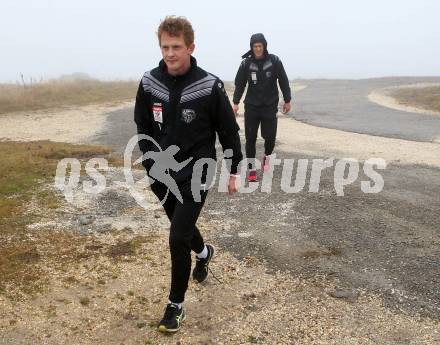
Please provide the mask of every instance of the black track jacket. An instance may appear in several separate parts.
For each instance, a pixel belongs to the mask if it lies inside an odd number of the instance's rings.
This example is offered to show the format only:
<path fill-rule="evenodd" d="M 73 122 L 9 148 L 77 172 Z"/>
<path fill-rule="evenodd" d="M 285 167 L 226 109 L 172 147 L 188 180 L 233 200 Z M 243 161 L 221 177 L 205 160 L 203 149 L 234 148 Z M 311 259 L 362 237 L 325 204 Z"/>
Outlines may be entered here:
<path fill-rule="evenodd" d="M 178 76 L 172 76 L 166 72 L 166 64 L 162 59 L 157 67 L 145 73 L 139 85 L 135 103 L 134 116 L 138 134 L 145 134 L 155 139 L 163 151 L 171 145 L 177 145 L 180 149 L 174 156 L 177 162 L 182 162 L 188 158 L 193 158 L 189 164 L 178 172 L 170 172 L 176 182 L 181 182 L 191 178 L 194 162 L 201 158 L 216 158 L 215 142 L 217 132 L 223 151 L 231 148 L 233 152 L 230 172 L 235 174 L 239 163 L 242 159 L 241 146 L 238 132 L 239 128 L 222 81 L 218 78 L 198 67 L 195 57 L 191 57 L 191 67 L 186 74 Z M 139 146 L 142 153 L 160 150 L 149 140 L 139 140 Z M 148 172 L 154 162 L 150 159 L 142 162 Z"/>
<path fill-rule="evenodd" d="M 233 104 L 239 104 L 247 83 L 248 88 L 244 102 L 246 105 L 250 105 L 256 107 L 272 107 L 277 108 L 279 99 L 278 93 L 277 80 L 278 80 L 283 96 L 285 102 L 290 102 L 291 98 L 291 91 L 288 78 L 281 61 L 275 54 L 267 54 L 264 59 L 258 60 L 253 57 L 249 57 L 243 60 L 238 70 L 235 80 L 235 89 L 233 99 Z"/>

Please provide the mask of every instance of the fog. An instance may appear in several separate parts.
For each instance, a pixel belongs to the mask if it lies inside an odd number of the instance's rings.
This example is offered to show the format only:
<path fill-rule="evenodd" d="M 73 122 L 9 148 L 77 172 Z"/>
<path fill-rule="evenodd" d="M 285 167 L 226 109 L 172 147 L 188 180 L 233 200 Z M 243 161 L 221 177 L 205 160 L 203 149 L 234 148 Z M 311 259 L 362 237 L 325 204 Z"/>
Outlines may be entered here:
<path fill-rule="evenodd" d="M 133 0 L 122 1 L 108 0 L 85 1 L 45 0 L 24 1 L 0 0 L 0 82 L 14 82 L 20 79 L 20 72 L 27 78 L 45 79 L 75 72 L 83 72 L 102 79 L 139 79 L 145 71 L 155 67 L 161 58 L 156 33 L 160 20 L 171 14 L 186 16 L 194 24 L 196 49 L 194 54 L 200 66 L 226 80 L 232 80 L 240 63 L 242 54 L 249 49 L 250 34 L 261 32 L 266 36 L 269 51 L 281 57 L 290 78 L 362 78 L 386 76 L 419 76 L 440 74 L 440 26 L 439 22 L 440 2 L 433 0 L 396 0 L 360 2 L 351 0 L 271 1 L 172 1 L 160 2 Z"/>

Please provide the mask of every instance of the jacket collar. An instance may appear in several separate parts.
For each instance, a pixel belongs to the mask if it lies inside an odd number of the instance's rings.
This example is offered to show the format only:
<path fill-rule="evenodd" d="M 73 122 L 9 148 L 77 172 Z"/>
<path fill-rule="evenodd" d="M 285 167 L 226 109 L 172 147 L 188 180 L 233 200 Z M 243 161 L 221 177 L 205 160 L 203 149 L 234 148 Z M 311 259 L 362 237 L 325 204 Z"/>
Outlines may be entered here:
<path fill-rule="evenodd" d="M 180 79 L 185 77 L 188 75 L 197 68 L 197 60 L 192 56 L 190 56 L 190 67 L 188 71 L 185 74 L 176 76 L 171 76 L 171 75 L 167 73 L 167 68 L 166 64 L 162 58 L 159 63 L 159 68 L 163 74 L 167 75 L 168 77 L 173 78 Z"/>

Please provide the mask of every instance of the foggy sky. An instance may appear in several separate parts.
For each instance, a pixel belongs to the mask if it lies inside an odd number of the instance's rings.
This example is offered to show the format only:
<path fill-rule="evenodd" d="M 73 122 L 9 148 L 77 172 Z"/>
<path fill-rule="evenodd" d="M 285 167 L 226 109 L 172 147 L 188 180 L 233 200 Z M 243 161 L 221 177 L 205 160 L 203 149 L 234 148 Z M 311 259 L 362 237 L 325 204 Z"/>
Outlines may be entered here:
<path fill-rule="evenodd" d="M 161 19 L 170 14 L 187 16 L 195 28 L 196 44 L 195 56 L 200 66 L 226 80 L 233 80 L 243 53 L 249 49 L 249 35 L 258 32 L 264 33 L 268 42 L 268 50 L 280 57 L 290 78 L 360 78 L 403 75 L 407 76 L 440 75 L 440 0 L 384 0 L 358 1 L 354 0 L 248 1 L 207 1 L 87 0 L 0 0 L 0 82 L 17 81 L 21 72 L 27 77 L 48 78 L 75 72 L 84 72 L 103 79 L 139 79 L 145 71 L 156 66 L 161 57 L 155 32 Z"/>

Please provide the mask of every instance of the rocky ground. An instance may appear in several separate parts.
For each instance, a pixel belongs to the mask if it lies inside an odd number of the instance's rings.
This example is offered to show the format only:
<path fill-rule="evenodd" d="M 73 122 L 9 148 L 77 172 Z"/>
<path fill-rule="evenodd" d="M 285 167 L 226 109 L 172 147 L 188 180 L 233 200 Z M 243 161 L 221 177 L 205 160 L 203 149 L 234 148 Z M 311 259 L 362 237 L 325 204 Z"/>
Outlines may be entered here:
<path fill-rule="evenodd" d="M 388 164 L 384 173 L 385 187 L 382 193 L 367 196 L 360 192 L 359 180 L 347 188 L 344 198 L 335 196 L 332 169 L 324 171 L 319 191 L 284 194 L 280 190 L 281 169 L 275 169 L 273 193 L 259 192 L 228 197 L 214 188 L 210 193 L 199 223 L 205 238 L 216 246 L 217 253 L 212 265 L 213 274 L 203 286 L 191 282 L 185 305 L 188 315 L 181 332 L 173 336 L 161 335 L 156 329 L 167 299 L 169 285 L 168 220 L 147 186 L 140 182 L 136 196 L 145 200 L 146 209 L 139 206 L 126 187 L 122 169 L 113 166 L 106 174 L 107 189 L 101 194 L 86 194 L 80 183 L 74 194 L 73 203 L 66 202 L 60 193 L 60 206 L 56 208 L 41 208 L 37 201 L 29 204 L 28 213 L 39 213 L 39 219 L 28 226 L 27 240 L 35 244 L 36 251 L 24 252 L 22 259 L 40 275 L 41 285 L 36 292 L 24 293 L 19 285 L 9 285 L 0 295 L 0 344 L 313 344 L 435 344 L 440 342 L 438 274 L 440 146 L 433 142 L 418 142 L 316 127 L 280 114 L 277 153 L 280 158 L 355 158 L 362 162 L 371 157 L 382 157 Z M 26 133 L 17 131 L 19 118 L 1 120 L 0 137 L 25 140 L 43 139 L 39 132 L 70 142 L 89 142 L 112 145 L 119 154 L 133 133 L 132 108 L 128 107 L 111 112 L 78 109 L 83 121 L 69 121 L 68 112 L 50 113 L 54 127 L 46 132 L 44 114 L 34 115 Z M 136 181 L 144 176 L 143 171 L 137 171 Z M 239 123 L 243 129 L 243 117 L 238 117 Z M 54 190 L 52 184 L 43 188 Z"/>
<path fill-rule="evenodd" d="M 188 317 L 180 333 L 173 336 L 162 335 L 155 329 L 165 306 L 169 281 L 169 255 L 167 247 L 168 220 L 150 191 L 144 194 L 149 206 L 146 210 L 137 204 L 124 186 L 116 182 L 124 180 L 121 169 L 113 169 L 106 174 L 109 187 L 103 194 L 93 195 L 84 193 L 80 186 L 74 191 L 74 204 L 66 204 L 58 210 L 47 210 L 40 221 L 29 226 L 29 237 L 48 230 L 60 237 L 70 234 L 62 245 L 66 252 L 56 258 L 49 258 L 50 245 L 39 242 L 39 254 L 36 265 L 40 266 L 48 282 L 43 292 L 32 297 L 18 294 L 13 285 L 9 287 L 6 294 L 0 297 L 0 344 L 282 344 L 433 344 L 439 340 L 438 323 L 428 318 L 416 317 L 386 308 L 379 296 L 362 289 L 352 290 L 340 289 L 323 275 L 304 276 L 279 270 L 261 256 L 250 254 L 238 258 L 229 252 L 230 247 L 215 239 L 221 234 L 237 238 L 246 238 L 247 234 L 234 229 L 233 224 L 212 219 L 212 212 L 205 212 L 199 222 L 206 239 L 217 246 L 217 254 L 212 265 L 214 275 L 203 285 L 191 282 L 186 302 Z M 76 253 L 75 260 L 70 260 L 72 251 Z M 144 173 L 137 172 L 138 179 Z"/>

